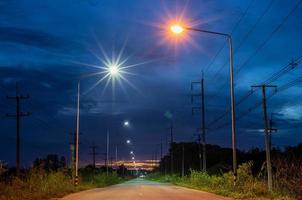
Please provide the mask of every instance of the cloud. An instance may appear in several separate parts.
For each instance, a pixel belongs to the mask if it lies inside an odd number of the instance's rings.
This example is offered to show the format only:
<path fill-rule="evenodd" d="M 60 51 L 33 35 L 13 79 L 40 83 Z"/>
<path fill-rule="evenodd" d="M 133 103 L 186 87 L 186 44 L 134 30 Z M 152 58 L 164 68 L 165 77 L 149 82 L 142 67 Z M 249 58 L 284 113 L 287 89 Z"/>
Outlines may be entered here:
<path fill-rule="evenodd" d="M 278 111 L 278 114 L 280 114 L 280 118 L 291 120 L 300 120 L 302 119 L 302 115 L 301 108 L 302 110 L 302 105 L 296 105 L 294 106 L 285 106 L 280 109 L 280 111 Z"/>
<path fill-rule="evenodd" d="M 65 46 L 66 42 L 62 39 L 53 35 L 40 31 L 32 29 L 21 28 L 13 27 L 0 27 L 0 41 L 5 42 L 9 42 L 14 43 L 41 48 L 61 48 Z"/>

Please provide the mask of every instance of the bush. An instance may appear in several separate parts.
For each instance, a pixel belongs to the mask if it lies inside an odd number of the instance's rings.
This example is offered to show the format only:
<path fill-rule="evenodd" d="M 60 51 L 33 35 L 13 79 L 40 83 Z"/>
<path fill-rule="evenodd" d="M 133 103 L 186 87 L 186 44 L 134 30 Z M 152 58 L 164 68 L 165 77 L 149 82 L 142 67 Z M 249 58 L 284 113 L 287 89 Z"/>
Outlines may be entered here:
<path fill-rule="evenodd" d="M 0 199 L 19 200 L 33 200 L 44 199 L 48 197 L 55 196 L 61 196 L 74 190 L 73 184 L 72 183 L 65 173 L 61 172 L 53 172 L 47 173 L 43 170 L 39 169 L 33 169 L 27 173 L 21 180 L 21 178 L 13 177 L 8 183 L 2 184 L 1 189 L 3 191 L 0 197 Z"/>
<path fill-rule="evenodd" d="M 170 176 L 160 176 L 160 174 L 157 174 L 150 176 L 152 180 L 168 180 L 173 183 L 179 185 L 193 188 L 215 193 L 218 194 L 233 197 L 236 199 L 284 199 L 293 199 L 288 197 L 288 193 L 282 195 L 277 192 L 273 194 L 270 194 L 267 189 L 266 180 L 260 179 L 253 176 L 252 171 L 253 163 L 251 162 L 240 165 L 237 172 L 238 174 L 237 178 L 236 185 L 234 185 L 233 180 L 233 175 L 231 172 L 220 175 L 210 175 L 205 172 L 200 172 L 191 170 L 189 175 L 182 178 L 169 175 Z"/>
<path fill-rule="evenodd" d="M 84 176 L 83 177 L 82 182 L 83 180 L 83 184 L 93 185 L 96 187 L 103 187 L 115 184 L 117 184 L 123 181 L 123 179 L 118 176 L 117 173 L 113 172 L 115 173 L 110 173 L 107 175 L 106 173 L 102 173 L 92 174 Z"/>
<path fill-rule="evenodd" d="M 119 178 L 116 173 L 109 174 L 108 176 L 104 173 L 95 174 L 93 173 L 85 173 L 85 175 L 82 175 L 80 184 L 78 187 L 74 187 L 72 180 L 67 171 L 58 171 L 56 172 L 52 171 L 48 172 L 40 168 L 34 168 L 29 171 L 23 176 L 21 178 L 13 177 L 7 182 L 0 182 L 0 200 L 36 200 L 47 199 L 51 197 L 60 197 L 66 194 L 80 190 L 93 188 L 98 187 L 103 187 L 119 183 L 124 179 Z"/>
<path fill-rule="evenodd" d="M 288 158 L 286 159 L 282 158 L 277 158 L 273 161 L 273 165 L 276 171 L 275 174 L 275 186 L 279 192 L 280 191 L 283 194 L 289 194 L 296 197 L 298 199 L 302 199 L 302 161 L 301 159 L 293 158 Z"/>

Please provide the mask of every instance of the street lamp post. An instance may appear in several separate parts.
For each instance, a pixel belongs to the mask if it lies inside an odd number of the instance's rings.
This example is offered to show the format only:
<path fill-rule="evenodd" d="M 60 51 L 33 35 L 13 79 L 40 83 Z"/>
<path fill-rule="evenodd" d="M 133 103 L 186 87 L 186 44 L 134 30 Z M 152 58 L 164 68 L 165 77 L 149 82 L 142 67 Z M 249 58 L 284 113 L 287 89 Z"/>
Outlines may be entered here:
<path fill-rule="evenodd" d="M 92 75 L 87 75 L 89 76 L 84 76 L 79 79 L 77 83 L 77 104 L 76 121 L 75 146 L 75 175 L 74 184 L 77 185 L 78 185 L 79 181 L 78 178 L 79 160 L 79 137 L 80 119 L 80 89 L 81 81 L 86 78 L 90 77 Z M 107 74 L 112 77 L 119 76 L 120 72 L 119 67 L 116 65 L 108 65 L 106 69 Z M 94 75 L 96 74 L 91 74 Z"/>
<path fill-rule="evenodd" d="M 82 80 L 79 80 L 77 86 L 77 110 L 76 119 L 76 123 L 75 144 L 75 175 L 74 184 L 77 185 L 78 185 L 78 175 L 79 157 L 79 127 L 80 123 L 79 119 L 80 115 L 80 81 Z"/>
<path fill-rule="evenodd" d="M 118 160 L 118 144 L 116 144 L 115 149 L 115 161 L 116 165 L 115 163 L 116 171 L 118 167 L 118 162 L 117 164 Z M 130 126 L 130 122 L 127 120 L 126 119 L 123 123 L 123 126 L 129 128 Z"/>
<path fill-rule="evenodd" d="M 230 77 L 230 83 L 231 103 L 231 109 L 232 129 L 232 149 L 233 161 L 233 165 L 234 183 L 235 183 L 237 176 L 237 165 L 236 146 L 236 138 L 235 119 L 235 113 L 234 94 L 234 90 L 233 71 L 233 66 L 232 39 L 231 35 L 226 33 L 217 32 L 200 29 L 193 28 L 189 27 L 185 27 L 176 24 L 171 26 L 170 29 L 174 34 L 181 34 L 182 32 L 186 30 L 191 31 L 205 33 L 210 34 L 223 36 L 227 38 L 228 39 L 229 51 L 229 57 Z"/>

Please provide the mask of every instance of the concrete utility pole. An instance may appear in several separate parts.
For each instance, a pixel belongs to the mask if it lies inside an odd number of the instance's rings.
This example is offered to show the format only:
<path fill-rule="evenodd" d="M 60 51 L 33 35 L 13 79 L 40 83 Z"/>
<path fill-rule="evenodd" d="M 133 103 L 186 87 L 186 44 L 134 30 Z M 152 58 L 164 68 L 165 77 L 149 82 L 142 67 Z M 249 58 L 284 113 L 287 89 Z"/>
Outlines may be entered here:
<path fill-rule="evenodd" d="M 202 126 L 202 142 L 203 152 L 202 150 L 203 154 L 203 171 L 206 172 L 206 144 L 205 133 L 206 135 L 205 131 L 206 127 L 205 126 L 205 110 L 204 93 L 204 78 L 202 78 L 201 83 L 201 101 L 202 117 L 202 122 L 201 120 Z"/>
<path fill-rule="evenodd" d="M 174 143 L 173 138 L 173 125 L 171 121 L 170 130 L 170 135 L 171 139 L 170 143 L 171 153 L 171 174 L 175 173 L 174 172 L 174 162 L 173 153 L 174 155 L 173 146 L 173 141 Z"/>
<path fill-rule="evenodd" d="M 118 147 L 116 143 L 115 150 L 115 162 L 116 172 L 118 169 Z"/>
<path fill-rule="evenodd" d="M 184 144 L 183 142 L 182 147 L 182 177 L 184 177 L 184 173 L 185 161 L 185 154 L 184 150 L 185 152 Z"/>
<path fill-rule="evenodd" d="M 267 105 L 266 92 L 266 88 L 275 88 L 278 86 L 270 85 L 259 85 L 255 86 L 252 86 L 252 88 L 262 88 L 263 102 L 263 109 L 264 119 L 265 137 L 265 141 L 266 155 L 267 173 L 268 189 L 271 193 L 273 185 L 272 182 L 272 174 L 271 159 L 270 155 L 269 136 L 269 131 L 267 113 Z"/>
<path fill-rule="evenodd" d="M 16 169 L 17 177 L 20 173 L 20 122 L 21 118 L 26 116 L 30 116 L 30 113 L 28 112 L 24 113 L 20 111 L 20 104 L 21 100 L 29 99 L 30 98 L 29 95 L 25 96 L 21 95 L 19 95 L 18 90 L 18 83 L 16 83 L 16 96 L 7 96 L 7 99 L 11 99 L 16 100 L 16 114 L 6 114 L 7 117 L 12 117 L 16 118 Z"/>
<path fill-rule="evenodd" d="M 194 84 L 200 84 L 200 93 L 191 95 L 191 99 L 192 105 L 194 102 L 194 97 L 200 97 L 201 102 L 201 106 L 199 107 L 193 106 L 192 109 L 192 114 L 194 115 L 196 109 L 201 109 L 201 132 L 198 133 L 203 135 L 199 135 L 199 140 L 198 138 L 199 144 L 199 152 L 200 170 L 206 171 L 206 138 L 205 133 L 206 135 L 205 118 L 205 111 L 204 84 L 204 78 L 202 77 L 203 78 L 199 81 L 191 82 L 191 90 L 192 92 L 194 88 Z M 201 149 L 200 144 L 202 144 L 202 155 L 201 153 Z"/>
<path fill-rule="evenodd" d="M 160 170 L 162 174 L 163 170 L 163 163 L 161 162 L 163 158 L 163 147 L 162 138 L 161 136 L 160 150 Z"/>
<path fill-rule="evenodd" d="M 269 130 L 269 148 L 271 152 L 272 146 L 272 134 L 273 132 L 277 132 L 277 129 L 275 128 L 273 128 L 273 117 L 274 113 L 271 113 L 271 117 L 269 123 L 269 127 L 270 125 Z"/>
<path fill-rule="evenodd" d="M 106 172 L 108 177 L 109 173 L 109 168 L 108 164 L 109 160 L 109 149 L 110 151 L 109 146 L 109 141 L 110 143 L 109 139 L 110 140 L 109 136 L 110 137 L 109 129 L 107 129 L 107 143 L 106 147 L 107 145 L 106 150 Z"/>
<path fill-rule="evenodd" d="M 74 136 L 73 138 L 74 133 L 71 132 L 67 135 L 69 135 L 69 141 L 70 157 L 70 167 L 72 174 L 72 179 L 74 183 L 74 171 L 75 173 L 74 168 L 75 164 L 74 160 L 75 156 L 74 149 Z"/>
<path fill-rule="evenodd" d="M 203 167 L 202 162 L 202 155 L 201 140 L 201 129 L 199 128 L 197 128 L 197 132 L 198 132 L 197 136 L 198 148 L 198 152 L 199 164 L 199 168 L 201 172 L 202 169 L 202 165 Z"/>
<path fill-rule="evenodd" d="M 91 152 L 90 155 L 92 155 L 93 163 L 93 167 L 95 170 L 96 164 L 96 155 L 98 155 L 98 153 L 96 151 L 97 146 L 94 144 L 88 148 L 91 148 Z"/>

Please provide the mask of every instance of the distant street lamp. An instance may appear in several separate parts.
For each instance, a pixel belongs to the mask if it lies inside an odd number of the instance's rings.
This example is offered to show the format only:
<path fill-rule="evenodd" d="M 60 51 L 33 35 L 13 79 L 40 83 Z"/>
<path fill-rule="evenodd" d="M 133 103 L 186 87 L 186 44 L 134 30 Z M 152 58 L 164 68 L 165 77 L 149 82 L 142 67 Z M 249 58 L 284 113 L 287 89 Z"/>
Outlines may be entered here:
<path fill-rule="evenodd" d="M 126 141 L 127 144 L 131 144 L 131 142 L 129 139 L 127 140 Z"/>
<path fill-rule="evenodd" d="M 129 121 L 124 121 L 124 126 L 128 127 L 130 125 Z"/>
<path fill-rule="evenodd" d="M 118 146 L 116 143 L 115 150 L 115 157 L 116 167 L 117 169 L 118 155 Z M 129 120 L 128 122 L 127 120 L 123 122 L 123 126 L 125 127 L 129 127 L 130 125 Z M 130 139 L 129 141 L 129 145 L 131 143 Z M 127 143 L 128 139 L 126 142 L 128 145 L 128 141 Z"/>
<path fill-rule="evenodd" d="M 236 145 L 236 139 L 235 120 L 235 116 L 234 91 L 233 70 L 233 63 L 232 42 L 232 38 L 230 34 L 205 30 L 192 28 L 191 27 L 187 27 L 180 24 L 174 24 L 170 26 L 170 31 L 176 35 L 180 35 L 181 34 L 185 31 L 191 31 L 205 33 L 210 34 L 223 36 L 227 38 L 228 39 L 229 51 L 229 57 L 230 77 L 230 84 L 231 102 L 231 106 L 232 132 L 232 141 L 233 161 L 233 165 L 234 181 L 236 181 L 237 175 L 237 166 Z"/>

